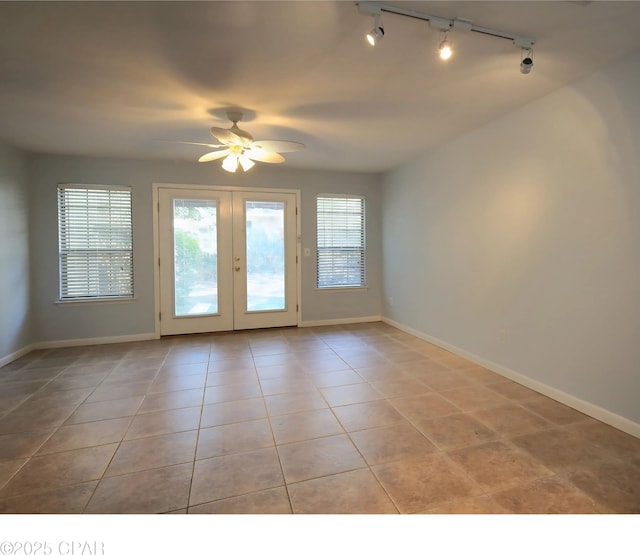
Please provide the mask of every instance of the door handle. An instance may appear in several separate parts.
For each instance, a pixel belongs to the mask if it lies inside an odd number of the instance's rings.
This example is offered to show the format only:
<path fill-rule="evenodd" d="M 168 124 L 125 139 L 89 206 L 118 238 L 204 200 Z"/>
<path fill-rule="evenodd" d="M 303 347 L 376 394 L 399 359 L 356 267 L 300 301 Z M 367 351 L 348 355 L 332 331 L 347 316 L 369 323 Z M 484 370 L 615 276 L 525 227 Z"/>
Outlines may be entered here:
<path fill-rule="evenodd" d="M 240 271 L 240 266 L 235 266 L 235 271 L 238 272 Z"/>

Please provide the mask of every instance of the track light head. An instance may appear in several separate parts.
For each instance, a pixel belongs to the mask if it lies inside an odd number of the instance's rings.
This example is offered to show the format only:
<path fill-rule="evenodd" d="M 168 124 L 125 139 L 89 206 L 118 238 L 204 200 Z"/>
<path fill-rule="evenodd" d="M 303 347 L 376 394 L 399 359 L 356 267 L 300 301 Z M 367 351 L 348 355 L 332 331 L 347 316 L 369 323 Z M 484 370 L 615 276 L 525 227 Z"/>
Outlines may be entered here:
<path fill-rule="evenodd" d="M 380 22 L 380 15 L 376 14 L 374 17 L 374 27 L 366 36 L 367 41 L 371 46 L 375 46 L 377 43 L 381 41 L 384 36 L 384 30 Z"/>
<path fill-rule="evenodd" d="M 520 67 L 520 72 L 523 74 L 529 74 L 531 71 L 533 66 L 532 51 L 527 49 L 527 51 L 523 50 L 523 56 L 521 60 Z"/>
<path fill-rule="evenodd" d="M 441 58 L 444 62 L 450 59 L 453 53 L 451 45 L 447 38 L 447 34 L 445 31 L 443 40 L 440 43 L 438 50 L 440 59 Z"/>

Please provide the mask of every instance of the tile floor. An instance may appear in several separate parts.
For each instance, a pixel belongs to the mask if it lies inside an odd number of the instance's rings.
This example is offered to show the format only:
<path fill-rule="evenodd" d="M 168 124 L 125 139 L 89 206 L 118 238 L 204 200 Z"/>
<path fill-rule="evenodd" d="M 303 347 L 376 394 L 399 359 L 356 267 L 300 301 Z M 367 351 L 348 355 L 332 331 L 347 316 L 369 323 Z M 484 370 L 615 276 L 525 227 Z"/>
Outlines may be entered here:
<path fill-rule="evenodd" d="M 453 354 L 381 323 L 260 331 L 167 338 L 157 341 L 36 351 L 0 369 L 0 512 L 9 513 L 516 513 L 640 513 L 640 441 Z"/>

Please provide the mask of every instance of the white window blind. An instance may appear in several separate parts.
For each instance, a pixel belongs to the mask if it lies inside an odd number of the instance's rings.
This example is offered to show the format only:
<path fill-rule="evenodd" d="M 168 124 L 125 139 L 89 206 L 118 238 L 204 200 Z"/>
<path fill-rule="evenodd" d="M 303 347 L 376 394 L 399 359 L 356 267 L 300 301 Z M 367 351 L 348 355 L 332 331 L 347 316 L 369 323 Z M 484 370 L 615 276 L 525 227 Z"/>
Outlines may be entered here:
<path fill-rule="evenodd" d="M 132 225 L 131 196 L 130 188 L 109 186 L 58 185 L 60 300 L 106 298 L 131 298 L 133 293 Z"/>
<path fill-rule="evenodd" d="M 317 195 L 317 288 L 342 287 L 359 287 L 365 285 L 365 198 L 360 196 L 334 195 Z"/>

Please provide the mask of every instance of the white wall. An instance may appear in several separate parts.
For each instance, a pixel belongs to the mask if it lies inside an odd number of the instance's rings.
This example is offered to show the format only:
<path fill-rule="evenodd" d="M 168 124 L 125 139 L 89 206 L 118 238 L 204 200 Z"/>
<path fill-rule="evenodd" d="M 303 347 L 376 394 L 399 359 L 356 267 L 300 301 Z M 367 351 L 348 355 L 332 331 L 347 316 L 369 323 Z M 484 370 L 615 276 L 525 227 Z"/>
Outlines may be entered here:
<path fill-rule="evenodd" d="M 367 262 L 368 290 L 347 292 L 316 291 L 315 256 L 302 257 L 302 321 L 380 317 L 381 281 L 380 195 L 378 177 L 371 174 L 301 171 L 275 166 L 258 166 L 248 174 L 230 174 L 220 169 L 219 164 L 180 163 L 159 161 L 119 160 L 42 155 L 30 158 L 33 286 L 32 292 L 34 336 L 38 342 L 113 337 L 154 333 L 155 323 L 153 276 L 153 230 L 152 183 L 164 183 L 301 189 L 302 246 L 315 251 L 315 194 L 323 192 L 366 194 L 368 241 Z M 133 189 L 135 303 L 58 304 L 57 222 L 56 191 L 58 183 L 82 183 L 128 185 Z"/>
<path fill-rule="evenodd" d="M 444 146 L 385 176 L 383 188 L 383 244 L 384 316 L 403 325 L 631 421 L 640 424 L 640 109 L 640 54 L 633 55 Z M 499 330 L 506 330 L 506 342 L 501 342 Z"/>
<path fill-rule="evenodd" d="M 27 157 L 18 150 L 0 143 L 0 365 L 31 342 L 30 328 L 29 283 L 28 193 Z"/>

